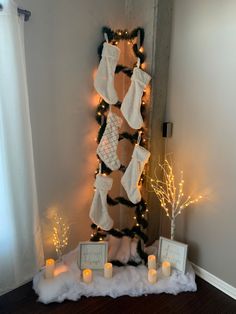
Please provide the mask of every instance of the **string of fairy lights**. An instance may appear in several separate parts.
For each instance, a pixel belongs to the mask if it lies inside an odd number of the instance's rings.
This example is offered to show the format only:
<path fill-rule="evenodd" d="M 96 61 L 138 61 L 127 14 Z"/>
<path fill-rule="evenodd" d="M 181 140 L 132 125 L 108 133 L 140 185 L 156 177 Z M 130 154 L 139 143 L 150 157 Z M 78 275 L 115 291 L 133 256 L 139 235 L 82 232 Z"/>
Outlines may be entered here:
<path fill-rule="evenodd" d="M 102 240 L 106 237 L 107 233 L 120 237 L 127 235 L 131 237 L 138 236 L 146 243 L 148 239 L 146 235 L 142 230 L 147 228 L 148 224 L 146 217 L 148 210 L 146 201 L 142 198 L 140 202 L 136 204 L 134 204 L 126 198 L 119 196 L 112 199 L 108 194 L 107 201 L 110 206 L 114 206 L 118 204 L 124 205 L 130 208 L 134 208 L 135 212 L 133 217 L 134 221 L 134 226 L 130 229 L 124 229 L 120 231 L 112 229 L 107 232 L 105 232 L 94 224 L 91 225 L 92 231 L 90 241 L 97 241 Z M 144 62 L 146 58 L 143 47 L 144 35 L 144 29 L 139 27 L 130 32 L 127 30 L 121 30 L 119 29 L 114 31 L 107 27 L 103 27 L 102 33 L 106 35 L 110 43 L 117 46 L 121 40 L 127 41 L 127 45 L 132 45 L 132 49 L 135 56 L 140 59 L 140 68 L 144 68 Z M 109 104 L 104 101 L 101 97 L 97 106 L 95 118 L 100 127 L 98 131 L 97 141 L 98 145 L 106 128 L 107 118 L 107 114 L 109 110 Z M 141 128 L 133 133 L 125 132 L 119 134 L 119 141 L 124 140 L 128 140 L 132 144 L 136 144 L 139 138 L 140 140 L 139 146 L 146 146 L 145 128 Z M 134 69 L 124 65 L 118 64 L 115 71 L 116 74 L 121 72 L 131 78 Z M 141 114 L 144 120 L 145 118 L 146 109 L 149 96 L 146 90 L 144 90 L 141 105 Z M 101 174 L 108 175 L 113 171 L 108 168 L 102 160 L 97 156 L 99 164 L 101 168 Z M 103 45 L 104 41 L 98 46 L 98 55 L 101 60 Z M 140 178 L 139 185 L 140 189 L 144 181 L 145 177 L 143 173 Z M 139 253 L 145 260 L 146 256 L 145 254 L 141 249 L 141 244 L 139 247 Z M 124 173 L 126 169 L 126 165 L 121 165 L 119 171 Z M 120 109 L 121 105 L 120 101 L 113 105 Z M 95 177 L 99 170 L 99 165 L 95 172 Z"/>

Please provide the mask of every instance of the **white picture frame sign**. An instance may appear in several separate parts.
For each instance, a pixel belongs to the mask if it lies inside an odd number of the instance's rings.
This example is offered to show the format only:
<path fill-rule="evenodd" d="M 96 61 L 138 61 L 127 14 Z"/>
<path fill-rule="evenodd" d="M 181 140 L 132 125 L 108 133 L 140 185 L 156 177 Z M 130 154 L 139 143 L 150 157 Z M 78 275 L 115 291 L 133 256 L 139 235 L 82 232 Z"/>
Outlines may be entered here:
<path fill-rule="evenodd" d="M 79 245 L 78 266 L 82 270 L 87 268 L 95 270 L 103 269 L 104 265 L 107 261 L 108 247 L 108 243 L 104 241 L 94 242 L 87 241 L 85 242 L 80 242 Z"/>
<path fill-rule="evenodd" d="M 164 261 L 166 261 L 170 262 L 171 266 L 172 267 L 184 273 L 186 272 L 186 268 L 187 256 L 188 245 L 183 243 L 172 240 L 162 237 L 160 237 L 159 242 L 158 257 L 158 261 L 160 264 Z"/>

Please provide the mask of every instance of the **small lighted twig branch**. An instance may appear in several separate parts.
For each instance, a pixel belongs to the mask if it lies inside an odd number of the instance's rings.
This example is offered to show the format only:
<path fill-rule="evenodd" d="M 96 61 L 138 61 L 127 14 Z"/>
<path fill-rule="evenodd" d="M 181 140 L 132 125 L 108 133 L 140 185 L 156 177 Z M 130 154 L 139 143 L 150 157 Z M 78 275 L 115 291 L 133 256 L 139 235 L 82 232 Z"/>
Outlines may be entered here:
<path fill-rule="evenodd" d="M 174 240 L 175 224 L 175 220 L 177 216 L 181 214 L 182 210 L 190 205 L 195 203 L 199 201 L 202 197 L 200 194 L 197 198 L 192 198 L 192 196 L 184 196 L 184 188 L 183 171 L 180 172 L 180 178 L 178 183 L 174 175 L 172 166 L 166 158 L 163 164 L 158 164 L 162 172 L 162 180 L 157 179 L 159 178 L 155 174 L 155 178 L 150 178 L 151 187 L 155 193 L 158 198 L 160 202 L 161 207 L 165 210 L 167 216 L 171 222 L 171 239 Z"/>
<path fill-rule="evenodd" d="M 65 220 L 60 213 L 59 209 L 55 207 L 51 209 L 50 218 L 52 222 L 53 232 L 53 238 L 52 238 L 58 258 L 59 260 L 61 257 L 64 249 L 66 248 L 68 244 L 69 232 L 69 226 L 65 221 Z"/>

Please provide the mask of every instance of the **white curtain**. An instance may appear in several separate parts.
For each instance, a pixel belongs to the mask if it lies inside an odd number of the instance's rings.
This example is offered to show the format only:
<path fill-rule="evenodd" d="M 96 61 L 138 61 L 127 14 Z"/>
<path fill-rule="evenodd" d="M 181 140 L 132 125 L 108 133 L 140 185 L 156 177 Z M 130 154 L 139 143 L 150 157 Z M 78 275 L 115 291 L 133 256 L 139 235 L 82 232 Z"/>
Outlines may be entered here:
<path fill-rule="evenodd" d="M 37 198 L 34 168 L 29 106 L 25 60 L 23 29 L 23 17 L 18 17 L 16 4 L 11 0 L 0 0 L 3 9 L 0 13 L 0 295 L 8 291 L 31 279 L 36 270 L 43 264 L 43 249 L 42 245 L 37 203 Z"/>

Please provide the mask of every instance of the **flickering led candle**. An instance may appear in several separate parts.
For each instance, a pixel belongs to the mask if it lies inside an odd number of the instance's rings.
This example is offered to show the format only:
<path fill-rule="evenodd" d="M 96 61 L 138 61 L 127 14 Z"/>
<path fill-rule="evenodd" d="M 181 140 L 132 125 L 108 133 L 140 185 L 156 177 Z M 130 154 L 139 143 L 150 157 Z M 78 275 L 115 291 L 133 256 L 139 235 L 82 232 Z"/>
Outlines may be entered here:
<path fill-rule="evenodd" d="M 156 256 L 154 255 L 149 255 L 148 258 L 148 269 L 156 269 Z"/>
<path fill-rule="evenodd" d="M 170 276 L 171 272 L 171 266 L 170 262 L 166 261 L 163 261 L 162 266 L 162 272 L 164 276 Z"/>
<path fill-rule="evenodd" d="M 48 279 L 52 278 L 54 277 L 55 263 L 54 259 L 48 259 L 46 260 L 45 271 L 45 278 Z"/>
<path fill-rule="evenodd" d="M 149 269 L 148 272 L 148 282 L 151 284 L 155 284 L 157 281 L 157 271 L 154 269 Z"/>
<path fill-rule="evenodd" d="M 92 280 L 93 274 L 91 269 L 84 269 L 83 272 L 83 281 L 88 284 L 92 282 Z"/>
<path fill-rule="evenodd" d="M 112 279 L 112 274 L 113 268 L 112 263 L 105 263 L 104 266 L 104 278 L 110 279 L 111 277 Z"/>

